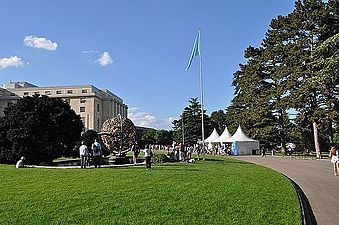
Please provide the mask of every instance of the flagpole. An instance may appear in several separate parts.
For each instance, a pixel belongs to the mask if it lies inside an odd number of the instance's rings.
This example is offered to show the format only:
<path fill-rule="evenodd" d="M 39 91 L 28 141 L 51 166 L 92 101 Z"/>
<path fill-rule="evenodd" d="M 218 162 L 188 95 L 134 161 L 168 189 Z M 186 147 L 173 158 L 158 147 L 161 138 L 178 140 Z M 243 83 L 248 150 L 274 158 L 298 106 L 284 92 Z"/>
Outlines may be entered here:
<path fill-rule="evenodd" d="M 183 147 L 185 144 L 184 131 L 184 116 L 182 116 L 182 141 Z"/>
<path fill-rule="evenodd" d="M 198 45 L 199 51 L 199 55 L 200 73 L 200 89 L 201 107 L 201 113 L 202 119 L 201 117 L 202 133 L 202 141 L 203 147 L 202 145 L 203 156 L 203 160 L 205 160 L 205 146 L 204 129 L 204 112 L 203 89 L 203 83 L 202 66 L 202 60 L 201 43 L 201 39 L 200 41 L 201 36 L 201 32 L 200 27 L 198 31 L 199 33 L 199 42 L 198 40 L 199 46 Z"/>
<path fill-rule="evenodd" d="M 198 55 L 199 55 L 199 60 L 200 68 L 199 66 L 200 74 L 200 94 L 201 108 L 201 112 L 202 120 L 201 118 L 202 132 L 202 146 L 203 160 L 205 160 L 205 147 L 204 128 L 204 110 L 203 91 L 203 85 L 202 66 L 202 61 L 200 33 L 201 31 L 199 27 L 198 32 L 198 33 L 195 40 L 191 54 L 187 67 L 184 71 L 188 71 L 192 63 L 194 57 Z"/>

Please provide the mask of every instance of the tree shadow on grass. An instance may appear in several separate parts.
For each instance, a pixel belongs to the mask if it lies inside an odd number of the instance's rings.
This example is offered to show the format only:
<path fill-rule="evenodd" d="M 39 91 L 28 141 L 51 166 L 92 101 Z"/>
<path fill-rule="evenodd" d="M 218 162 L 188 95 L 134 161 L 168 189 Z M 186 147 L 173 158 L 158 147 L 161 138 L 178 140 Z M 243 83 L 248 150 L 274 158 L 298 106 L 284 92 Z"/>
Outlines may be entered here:
<path fill-rule="evenodd" d="M 253 163 L 240 160 L 233 159 L 231 160 L 226 159 L 228 158 L 223 159 L 211 158 L 205 158 L 205 161 L 210 162 L 217 162 L 229 164 L 255 164 Z M 199 160 L 195 161 L 197 162 L 205 162 L 201 159 Z"/>
<path fill-rule="evenodd" d="M 244 164 L 251 165 L 255 165 L 255 163 L 243 161 L 233 160 L 235 161 L 225 161 L 226 164 Z"/>
<path fill-rule="evenodd" d="M 170 171 L 174 171 L 189 172 L 199 172 L 204 171 L 204 170 L 193 168 L 185 167 L 187 168 L 177 167 L 178 168 L 174 167 L 155 167 L 155 170 Z"/>

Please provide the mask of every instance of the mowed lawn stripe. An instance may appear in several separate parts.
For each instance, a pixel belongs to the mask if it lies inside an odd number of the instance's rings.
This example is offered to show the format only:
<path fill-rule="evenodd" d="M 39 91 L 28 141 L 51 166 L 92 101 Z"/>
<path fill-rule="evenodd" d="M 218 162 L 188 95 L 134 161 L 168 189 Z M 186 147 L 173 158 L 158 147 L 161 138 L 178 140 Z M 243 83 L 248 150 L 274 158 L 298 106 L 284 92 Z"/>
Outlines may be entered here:
<path fill-rule="evenodd" d="M 10 165 L 0 165 L 0 176 L 1 180 L 0 195 L 0 224 L 301 224 L 299 203 L 295 191 L 289 181 L 282 175 L 267 168 L 227 158 L 211 157 L 204 162 L 200 161 L 194 164 L 178 163 L 156 164 L 150 172 L 141 167 L 119 168 L 85 169 L 42 169 L 38 168 L 16 169 Z"/>

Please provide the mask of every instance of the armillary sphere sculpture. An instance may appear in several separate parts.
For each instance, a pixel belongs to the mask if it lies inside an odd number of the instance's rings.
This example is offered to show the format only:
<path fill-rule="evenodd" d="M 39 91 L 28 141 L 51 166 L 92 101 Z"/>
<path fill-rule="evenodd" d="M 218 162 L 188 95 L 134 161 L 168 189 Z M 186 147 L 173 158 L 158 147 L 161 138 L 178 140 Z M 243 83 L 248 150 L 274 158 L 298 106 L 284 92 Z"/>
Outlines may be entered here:
<path fill-rule="evenodd" d="M 118 116 L 108 119 L 103 123 L 101 131 L 98 135 L 99 135 L 105 148 L 110 152 L 117 156 L 121 157 L 122 156 L 126 156 L 127 152 L 131 150 L 132 146 L 137 143 L 137 131 L 133 123 L 130 119 L 121 117 L 120 114 Z"/>

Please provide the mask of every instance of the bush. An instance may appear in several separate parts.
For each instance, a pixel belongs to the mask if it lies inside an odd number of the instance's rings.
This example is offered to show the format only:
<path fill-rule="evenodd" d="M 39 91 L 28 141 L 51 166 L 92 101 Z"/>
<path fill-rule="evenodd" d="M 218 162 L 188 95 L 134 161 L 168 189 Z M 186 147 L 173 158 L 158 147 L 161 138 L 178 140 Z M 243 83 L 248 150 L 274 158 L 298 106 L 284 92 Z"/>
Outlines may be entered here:
<path fill-rule="evenodd" d="M 161 163 L 168 162 L 172 161 L 170 159 L 166 154 L 162 153 L 155 153 L 153 156 L 153 162 L 156 163 Z"/>
<path fill-rule="evenodd" d="M 73 154 L 72 150 L 77 140 L 79 139 L 83 125 L 79 115 L 74 112 L 67 103 L 60 99 L 56 98 L 51 98 L 44 96 L 35 95 L 32 97 L 25 97 L 18 100 L 16 104 L 11 104 L 4 109 L 4 116 L 0 120 L 0 163 L 14 163 L 23 156 L 26 158 L 25 163 L 30 164 L 50 163 L 55 159 L 62 156 L 68 156 Z"/>

